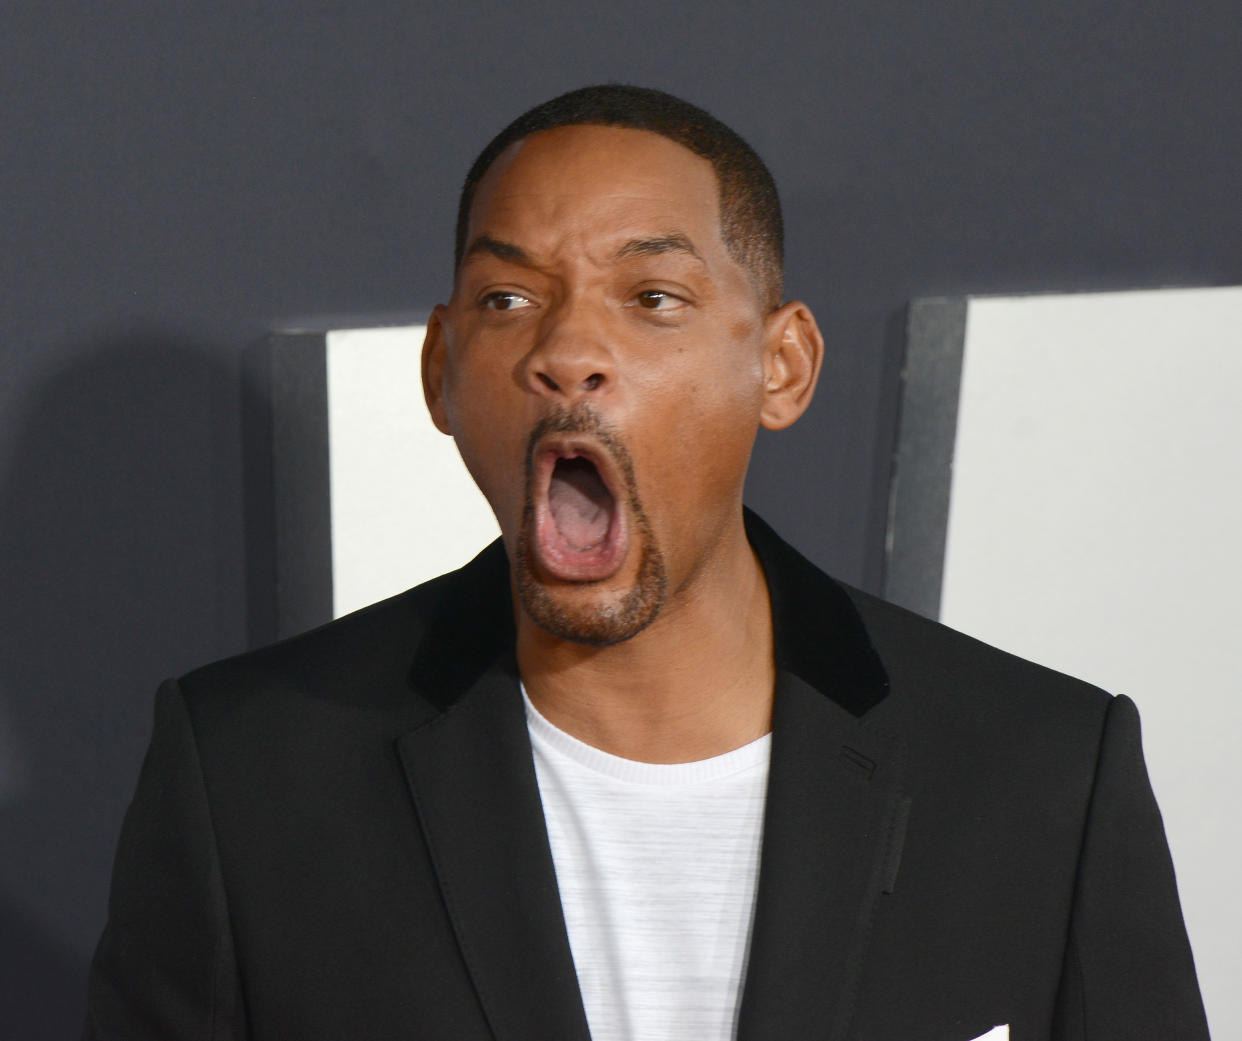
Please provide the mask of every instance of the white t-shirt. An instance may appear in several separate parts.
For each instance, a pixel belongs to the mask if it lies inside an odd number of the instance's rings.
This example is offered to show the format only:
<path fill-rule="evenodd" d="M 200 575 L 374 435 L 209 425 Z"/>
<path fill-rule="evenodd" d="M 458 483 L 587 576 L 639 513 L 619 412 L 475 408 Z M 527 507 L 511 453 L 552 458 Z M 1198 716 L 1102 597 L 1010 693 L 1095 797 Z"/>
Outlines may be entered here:
<path fill-rule="evenodd" d="M 735 1036 L 737 1008 L 746 963 L 758 873 L 763 810 L 768 774 L 770 735 L 718 757 L 687 764 L 650 764 L 618 758 L 577 740 L 545 720 L 527 699 L 527 720 L 567 931 L 593 1041 L 731 1041 Z"/>

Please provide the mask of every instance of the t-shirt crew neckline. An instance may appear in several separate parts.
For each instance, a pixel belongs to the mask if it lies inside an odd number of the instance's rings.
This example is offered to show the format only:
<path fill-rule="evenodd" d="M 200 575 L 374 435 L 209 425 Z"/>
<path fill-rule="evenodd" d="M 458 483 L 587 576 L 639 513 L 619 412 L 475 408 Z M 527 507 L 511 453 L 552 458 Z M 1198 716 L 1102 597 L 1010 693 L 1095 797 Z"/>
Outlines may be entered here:
<path fill-rule="evenodd" d="M 547 720 L 535 707 L 521 683 L 521 690 L 531 737 L 587 769 L 622 782 L 644 785 L 673 786 L 687 786 L 711 782 L 757 769 L 766 769 L 770 755 L 771 733 L 723 754 L 698 761 L 670 764 L 645 762 L 623 758 L 597 748 L 565 732 Z"/>

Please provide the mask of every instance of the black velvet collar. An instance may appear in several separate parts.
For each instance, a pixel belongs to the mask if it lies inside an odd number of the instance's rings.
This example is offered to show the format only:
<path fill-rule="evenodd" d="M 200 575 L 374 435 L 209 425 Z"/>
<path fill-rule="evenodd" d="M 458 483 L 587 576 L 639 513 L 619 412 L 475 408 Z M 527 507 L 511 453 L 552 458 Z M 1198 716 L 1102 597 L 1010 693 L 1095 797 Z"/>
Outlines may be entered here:
<path fill-rule="evenodd" d="M 747 535 L 760 560 L 768 583 L 773 618 L 776 666 L 794 674 L 856 716 L 861 716 L 888 695 L 889 679 L 859 614 L 844 588 L 807 560 L 773 531 L 758 515 L 748 509 L 744 512 Z"/>
<path fill-rule="evenodd" d="M 747 508 L 745 515 L 746 531 L 764 569 L 769 588 L 773 618 L 777 667 L 796 675 L 855 716 L 861 716 L 887 696 L 888 678 L 855 607 L 845 590 L 781 539 L 763 520 Z M 508 562 L 501 541 L 497 539 L 464 568 L 416 591 L 432 598 L 431 621 L 415 658 L 412 677 L 417 687 L 443 710 L 500 657 L 504 668 L 516 677 L 514 654 L 515 632 L 508 578 Z"/>

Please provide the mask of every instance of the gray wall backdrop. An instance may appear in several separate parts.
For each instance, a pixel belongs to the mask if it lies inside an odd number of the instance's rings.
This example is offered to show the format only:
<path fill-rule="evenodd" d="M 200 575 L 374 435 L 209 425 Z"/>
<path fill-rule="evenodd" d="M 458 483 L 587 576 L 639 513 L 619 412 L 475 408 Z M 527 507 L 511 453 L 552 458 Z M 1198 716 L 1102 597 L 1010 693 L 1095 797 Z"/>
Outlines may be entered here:
<path fill-rule="evenodd" d="M 259 341 L 268 329 L 338 320 L 368 324 L 423 311 L 447 293 L 454 190 L 476 150 L 512 115 L 556 91 L 615 78 L 664 87 L 705 105 L 741 131 L 771 163 L 786 202 L 790 290 L 815 308 L 830 345 L 819 401 L 796 430 L 760 442 L 749 498 L 808 555 L 846 580 L 877 589 L 882 579 L 884 497 L 893 442 L 904 303 L 913 296 L 1242 282 L 1242 23 L 1235 0 L 913 2 L 630 4 L 351 1 L 73 4 L 11 0 L 0 11 L 0 902 L 0 1034 L 38 1040 L 76 1031 L 86 962 L 103 919 L 110 857 L 149 729 L 150 700 L 157 680 L 271 637 L 271 503 Z"/>

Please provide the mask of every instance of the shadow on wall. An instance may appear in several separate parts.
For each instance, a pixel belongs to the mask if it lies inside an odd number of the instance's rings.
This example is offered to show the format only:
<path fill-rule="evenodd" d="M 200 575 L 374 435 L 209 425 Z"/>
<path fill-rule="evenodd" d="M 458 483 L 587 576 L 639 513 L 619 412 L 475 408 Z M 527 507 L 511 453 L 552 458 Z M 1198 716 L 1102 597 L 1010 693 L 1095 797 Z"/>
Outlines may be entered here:
<path fill-rule="evenodd" d="M 6 1037 L 34 1041 L 62 1040 L 78 1036 L 82 1028 L 81 961 L 50 943 L 44 929 L 11 907 L 0 905 L 0 1002 L 0 1024 Z"/>
<path fill-rule="evenodd" d="M 0 465 L 0 714 L 0 1033 L 29 1041 L 74 1036 L 80 1028 L 88 961 L 105 916 L 107 885 L 115 843 L 149 732 L 154 687 L 162 677 L 240 648 L 245 634 L 242 618 L 230 630 L 219 619 L 244 607 L 239 545 L 228 543 L 229 531 L 241 532 L 236 379 L 224 363 L 179 336 L 138 331 L 93 344 L 24 399 L 17 413 L 4 417 L 3 439 L 12 452 Z"/>

